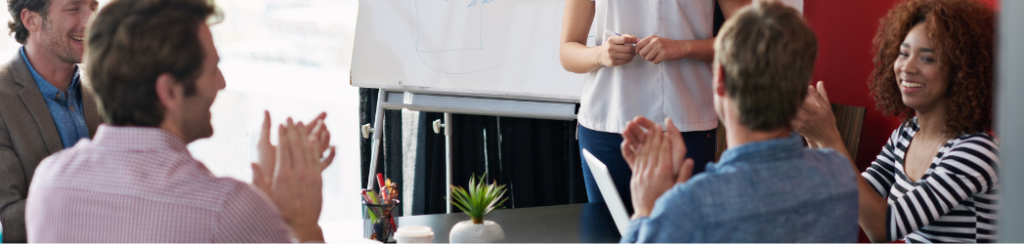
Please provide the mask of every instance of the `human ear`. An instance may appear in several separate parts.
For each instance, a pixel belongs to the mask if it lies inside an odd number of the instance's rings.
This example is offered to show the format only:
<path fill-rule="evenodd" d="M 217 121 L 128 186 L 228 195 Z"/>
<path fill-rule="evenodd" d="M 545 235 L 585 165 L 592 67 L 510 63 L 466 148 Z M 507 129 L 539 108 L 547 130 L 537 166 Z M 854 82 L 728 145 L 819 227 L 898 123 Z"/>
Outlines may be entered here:
<path fill-rule="evenodd" d="M 720 97 L 725 97 L 726 93 L 724 81 L 724 69 L 721 65 L 716 62 L 714 65 L 713 86 L 715 94 Z"/>
<path fill-rule="evenodd" d="M 157 94 L 156 94 L 162 106 L 168 111 L 175 111 L 180 109 L 182 101 L 184 98 L 184 88 L 170 73 L 165 73 L 158 76 L 155 89 Z"/>
<path fill-rule="evenodd" d="M 30 11 L 26 8 L 23 8 L 20 14 L 21 21 L 23 25 L 27 29 L 31 32 L 37 32 L 41 30 L 42 24 L 41 22 L 42 18 L 40 14 L 32 11 Z"/>

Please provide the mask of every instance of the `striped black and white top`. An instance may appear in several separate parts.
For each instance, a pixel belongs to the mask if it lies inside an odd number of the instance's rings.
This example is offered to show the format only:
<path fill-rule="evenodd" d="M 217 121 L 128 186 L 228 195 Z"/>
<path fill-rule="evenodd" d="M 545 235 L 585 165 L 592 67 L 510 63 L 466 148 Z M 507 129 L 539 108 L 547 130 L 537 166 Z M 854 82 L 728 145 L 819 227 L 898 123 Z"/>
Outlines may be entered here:
<path fill-rule="evenodd" d="M 880 195 L 887 198 L 888 208 L 886 229 L 889 241 L 903 239 L 908 242 L 994 242 L 996 237 L 998 170 L 999 165 L 998 148 L 992 136 L 987 133 L 962 134 L 946 142 L 939 150 L 923 177 L 915 182 L 911 181 L 904 170 L 904 160 L 908 146 L 919 128 L 916 116 L 905 123 L 893 133 L 877 158 L 862 175 Z"/>

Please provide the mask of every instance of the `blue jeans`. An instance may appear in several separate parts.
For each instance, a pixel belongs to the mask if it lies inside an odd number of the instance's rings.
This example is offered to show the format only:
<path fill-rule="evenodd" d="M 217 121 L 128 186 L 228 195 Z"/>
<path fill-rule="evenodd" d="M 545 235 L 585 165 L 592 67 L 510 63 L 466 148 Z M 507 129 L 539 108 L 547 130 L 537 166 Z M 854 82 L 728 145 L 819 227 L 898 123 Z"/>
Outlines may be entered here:
<path fill-rule="evenodd" d="M 584 148 L 605 164 L 611 174 L 617 189 L 628 212 L 632 214 L 633 210 L 629 184 L 632 173 L 621 153 L 621 144 L 623 140 L 621 134 L 597 131 L 578 125 L 578 137 L 585 184 L 589 202 L 605 202 L 588 165 L 582 156 L 582 152 Z M 687 157 L 694 159 L 694 175 L 704 171 L 706 164 L 712 161 L 717 148 L 717 129 L 705 131 L 681 132 L 687 148 Z"/>

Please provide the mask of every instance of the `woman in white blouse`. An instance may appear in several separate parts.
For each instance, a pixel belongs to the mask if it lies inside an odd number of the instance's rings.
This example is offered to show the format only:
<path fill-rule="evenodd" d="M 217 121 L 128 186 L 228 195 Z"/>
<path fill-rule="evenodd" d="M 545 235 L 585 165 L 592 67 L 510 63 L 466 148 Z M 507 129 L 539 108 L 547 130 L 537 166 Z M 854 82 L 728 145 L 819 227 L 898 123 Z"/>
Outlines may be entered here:
<path fill-rule="evenodd" d="M 658 119 L 670 118 L 682 132 L 688 151 L 686 157 L 693 158 L 696 163 L 694 173 L 702 172 L 706 163 L 713 160 L 716 144 L 717 117 L 712 104 L 712 72 L 710 62 L 713 56 L 713 26 L 714 5 L 718 4 L 726 18 L 751 1 L 745 0 L 566 0 L 561 38 L 560 59 L 562 66 L 570 72 L 588 73 L 578 116 L 578 136 L 581 149 L 586 149 L 606 164 L 627 207 L 631 209 L 629 185 L 630 171 L 620 148 L 622 140 L 621 134 L 628 122 L 637 116 Z M 587 163 L 582 163 L 589 201 L 594 202 L 603 201 Z"/>

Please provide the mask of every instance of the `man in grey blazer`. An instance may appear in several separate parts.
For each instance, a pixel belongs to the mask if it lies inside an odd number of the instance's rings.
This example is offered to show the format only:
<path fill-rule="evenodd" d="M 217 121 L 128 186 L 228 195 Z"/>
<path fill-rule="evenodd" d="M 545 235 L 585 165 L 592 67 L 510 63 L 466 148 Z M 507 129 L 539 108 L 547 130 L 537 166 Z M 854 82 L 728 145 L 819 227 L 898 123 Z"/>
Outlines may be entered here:
<path fill-rule="evenodd" d="M 92 137 L 101 120 L 89 83 L 81 74 L 77 64 L 81 62 L 84 50 L 83 40 L 86 24 L 99 4 L 94 0 L 8 0 L 8 9 L 14 19 L 8 25 L 16 40 L 24 45 L 19 52 L 7 62 L 0 65 L 0 220 L 3 224 L 3 242 L 27 242 L 25 226 L 25 200 L 28 195 L 29 184 L 40 161 L 50 155 L 73 145 L 80 139 Z"/>

